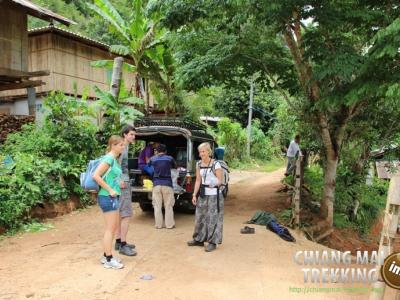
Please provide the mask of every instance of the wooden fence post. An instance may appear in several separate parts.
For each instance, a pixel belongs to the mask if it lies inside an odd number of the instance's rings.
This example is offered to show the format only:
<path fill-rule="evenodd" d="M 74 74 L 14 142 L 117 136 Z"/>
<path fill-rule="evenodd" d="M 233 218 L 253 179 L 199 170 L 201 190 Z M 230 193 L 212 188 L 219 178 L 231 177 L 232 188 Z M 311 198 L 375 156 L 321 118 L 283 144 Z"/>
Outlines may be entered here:
<path fill-rule="evenodd" d="M 400 204 L 400 176 L 393 176 L 391 179 L 388 194 L 383 225 L 379 247 L 378 253 L 384 252 L 386 256 L 392 253 L 394 240 L 396 236 L 399 222 Z M 373 289 L 381 289 L 384 291 L 382 293 L 378 293 L 371 291 L 369 299 L 372 300 L 379 300 L 384 299 L 386 285 L 381 277 L 380 272 L 381 266 L 378 259 L 378 263 L 376 266 L 376 273 L 378 276 L 378 281 L 373 283 L 372 286 Z M 397 291 L 397 299 L 399 296 L 399 291 Z"/>
<path fill-rule="evenodd" d="M 299 156 L 296 161 L 295 176 L 295 185 L 293 201 L 294 203 L 294 216 L 295 226 L 298 231 L 300 228 L 300 208 L 301 190 L 303 178 L 302 173 L 302 156 Z"/>

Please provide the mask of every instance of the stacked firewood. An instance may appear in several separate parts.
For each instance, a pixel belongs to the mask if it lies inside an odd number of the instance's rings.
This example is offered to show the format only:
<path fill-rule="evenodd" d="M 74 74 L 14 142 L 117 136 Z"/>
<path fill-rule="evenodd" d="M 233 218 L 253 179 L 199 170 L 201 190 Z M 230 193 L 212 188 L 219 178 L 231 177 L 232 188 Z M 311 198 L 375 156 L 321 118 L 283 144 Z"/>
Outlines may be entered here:
<path fill-rule="evenodd" d="M 34 116 L 24 116 L 10 115 L 0 114 L 0 143 L 4 142 L 7 137 L 8 134 L 14 132 L 18 131 L 21 129 L 22 125 L 29 123 L 34 122 L 35 119 Z"/>

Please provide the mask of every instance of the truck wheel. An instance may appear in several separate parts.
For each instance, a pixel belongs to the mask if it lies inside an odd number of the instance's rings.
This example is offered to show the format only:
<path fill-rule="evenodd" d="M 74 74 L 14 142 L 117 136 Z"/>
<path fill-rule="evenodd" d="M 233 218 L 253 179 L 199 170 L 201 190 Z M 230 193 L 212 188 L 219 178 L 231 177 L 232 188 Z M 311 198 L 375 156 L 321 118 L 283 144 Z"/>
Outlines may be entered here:
<path fill-rule="evenodd" d="M 146 212 L 153 211 L 153 207 L 151 203 L 146 203 L 140 202 L 139 205 L 142 210 L 142 211 Z"/>

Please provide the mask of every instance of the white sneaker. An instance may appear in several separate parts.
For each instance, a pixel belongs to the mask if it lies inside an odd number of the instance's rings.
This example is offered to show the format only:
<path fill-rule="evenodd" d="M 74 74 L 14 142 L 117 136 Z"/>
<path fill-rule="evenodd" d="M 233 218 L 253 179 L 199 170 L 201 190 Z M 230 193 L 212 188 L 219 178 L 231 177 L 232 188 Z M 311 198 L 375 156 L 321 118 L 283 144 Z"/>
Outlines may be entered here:
<path fill-rule="evenodd" d="M 105 256 L 102 256 L 100 260 L 101 264 L 104 264 L 107 260 Z M 121 259 L 117 257 L 113 257 L 117 262 L 122 263 L 122 260 Z"/>
<path fill-rule="evenodd" d="M 104 268 L 111 269 L 109 268 L 116 269 L 121 269 L 125 266 L 123 264 L 119 262 L 113 257 L 110 261 L 107 261 L 103 264 Z"/>

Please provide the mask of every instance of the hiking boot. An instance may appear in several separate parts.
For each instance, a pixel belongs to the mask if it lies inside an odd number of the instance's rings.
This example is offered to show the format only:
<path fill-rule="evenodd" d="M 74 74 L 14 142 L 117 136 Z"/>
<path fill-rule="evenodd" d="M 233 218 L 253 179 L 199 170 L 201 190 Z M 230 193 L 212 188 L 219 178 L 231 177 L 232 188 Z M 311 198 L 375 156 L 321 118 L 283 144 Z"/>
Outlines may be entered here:
<path fill-rule="evenodd" d="M 216 244 L 212 243 L 209 243 L 206 248 L 205 251 L 208 252 L 214 251 L 216 248 Z"/>
<path fill-rule="evenodd" d="M 120 250 L 121 244 L 120 242 L 116 242 L 115 245 L 115 250 Z M 129 243 L 125 244 L 132 249 L 135 249 L 135 245 L 133 244 L 127 244 Z"/>
<path fill-rule="evenodd" d="M 192 241 L 188 241 L 187 244 L 189 246 L 204 246 L 204 242 L 200 242 L 195 240 L 190 240 Z"/>
<path fill-rule="evenodd" d="M 106 261 L 103 266 L 105 267 L 103 268 L 110 269 L 121 269 L 125 266 L 120 262 L 119 262 L 113 257 L 110 261 Z"/>
<path fill-rule="evenodd" d="M 136 256 L 137 254 L 136 250 L 133 249 L 127 245 L 125 245 L 120 247 L 119 253 L 127 256 Z"/>
<path fill-rule="evenodd" d="M 105 256 L 103 255 L 101 259 L 100 260 L 101 264 L 104 264 L 107 260 Z M 117 257 L 113 257 L 117 262 L 122 263 L 121 259 Z"/>

